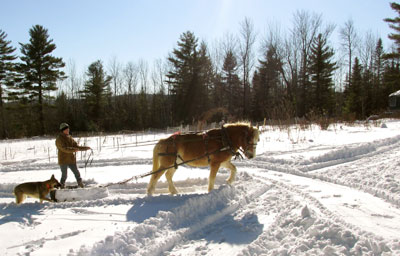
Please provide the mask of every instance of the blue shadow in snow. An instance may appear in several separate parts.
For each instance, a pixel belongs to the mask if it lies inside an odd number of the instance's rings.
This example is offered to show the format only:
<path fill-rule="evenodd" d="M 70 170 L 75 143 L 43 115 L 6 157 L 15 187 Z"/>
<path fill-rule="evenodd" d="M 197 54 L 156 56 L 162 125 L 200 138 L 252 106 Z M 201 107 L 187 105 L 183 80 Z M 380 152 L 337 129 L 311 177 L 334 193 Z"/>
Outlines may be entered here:
<path fill-rule="evenodd" d="M 234 244 L 248 244 L 254 241 L 261 235 L 263 231 L 264 225 L 259 222 L 257 215 L 250 213 L 252 214 L 247 214 L 240 219 L 235 219 L 233 215 L 228 215 L 221 219 L 217 221 L 216 225 L 209 225 L 205 227 L 199 232 L 196 232 L 187 238 L 193 240 L 198 240 L 203 239 L 211 243 L 219 244 L 223 243 Z"/>
<path fill-rule="evenodd" d="M 257 214 L 253 213 L 249 213 L 242 215 L 241 212 L 235 212 L 222 217 L 211 224 L 203 227 L 189 236 L 188 239 L 196 240 L 203 239 L 209 243 L 248 244 L 257 239 L 263 232 L 264 225 L 260 223 Z M 189 195 L 162 195 L 151 197 L 147 197 L 135 199 L 132 206 L 127 213 L 127 220 L 140 223 L 152 217 L 156 217 L 160 211 L 166 211 L 173 212 L 175 208 L 182 206 L 189 200 L 206 196 L 203 194 L 191 194 Z M 178 229 L 184 227 L 199 224 L 192 221 L 194 220 L 199 221 L 199 223 L 215 213 L 219 212 L 227 207 L 222 201 L 221 204 L 214 205 L 213 209 L 209 211 L 201 212 L 195 217 L 189 217 L 186 221 L 184 217 L 176 222 L 171 222 L 173 229 Z M 193 208 L 193 211 L 202 210 Z"/>
<path fill-rule="evenodd" d="M 140 223 L 149 218 L 154 217 L 161 211 L 170 211 L 175 208 L 183 205 L 188 199 L 200 196 L 200 195 L 193 194 L 191 195 L 162 195 L 135 199 L 133 202 L 133 207 L 128 210 L 127 215 L 127 221 L 131 221 L 135 222 Z"/>
<path fill-rule="evenodd" d="M 0 225 L 10 222 L 17 222 L 23 224 L 32 224 L 34 221 L 33 215 L 37 215 L 42 214 L 42 209 L 46 207 L 45 203 L 42 204 L 38 202 L 34 203 L 24 203 L 20 205 L 18 205 L 14 203 L 9 204 L 5 203 L 0 204 L 0 217 L 5 216 L 0 219 Z"/>

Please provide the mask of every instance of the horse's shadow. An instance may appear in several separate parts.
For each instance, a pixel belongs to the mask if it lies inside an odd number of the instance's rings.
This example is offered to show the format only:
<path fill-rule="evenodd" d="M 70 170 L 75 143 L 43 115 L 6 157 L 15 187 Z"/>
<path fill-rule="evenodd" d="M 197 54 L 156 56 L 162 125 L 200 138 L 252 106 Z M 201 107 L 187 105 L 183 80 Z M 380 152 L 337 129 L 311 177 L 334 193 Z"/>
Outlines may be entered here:
<path fill-rule="evenodd" d="M 168 195 L 163 195 L 151 197 L 147 197 L 135 199 L 133 207 L 127 212 L 127 221 L 131 221 L 141 223 L 147 219 L 152 217 L 156 217 L 160 211 L 170 211 L 178 207 L 183 205 L 188 199 L 193 198 L 200 195 L 194 194 L 190 195 L 174 195 L 176 196 Z"/>
<path fill-rule="evenodd" d="M 34 223 L 35 219 L 33 216 L 36 215 L 41 214 L 42 210 L 47 205 L 36 202 L 34 203 L 26 203 L 19 205 L 13 203 L 11 204 L 4 203 L 0 204 L 0 216 L 5 216 L 0 219 L 0 226 L 9 222 L 16 222 L 22 224 L 30 225 Z"/>
<path fill-rule="evenodd" d="M 246 244 L 250 243 L 256 239 L 262 234 L 264 225 L 259 222 L 257 215 L 253 213 L 241 214 L 239 218 L 234 211 L 232 214 L 228 214 L 213 222 L 216 225 L 206 225 L 199 230 L 189 235 L 188 239 L 192 239 L 196 240 L 203 239 L 210 242 L 215 243 Z M 169 195 L 164 195 L 134 199 L 134 204 L 127 213 L 127 221 L 141 223 L 155 216 L 161 211 L 174 212 L 175 208 L 182 206 L 189 200 L 204 196 L 204 194 L 191 194 L 187 195 L 177 195 L 173 196 Z M 201 214 L 195 218 L 197 223 L 191 222 L 190 217 L 188 221 L 183 220 L 173 221 L 171 228 L 178 229 L 187 226 L 199 224 L 212 213 Z M 227 205 L 220 205 L 214 210 L 217 212 L 221 211 Z"/>
<path fill-rule="evenodd" d="M 228 215 L 224 217 L 219 220 L 217 225 L 210 225 L 204 228 L 199 232 L 190 235 L 188 238 L 189 239 L 198 241 L 203 239 L 210 243 L 219 244 L 224 243 L 240 245 L 241 244 L 249 244 L 255 240 L 261 235 L 263 231 L 264 225 L 259 222 L 258 217 L 254 213 L 246 214 L 246 215 L 239 219 L 234 217 L 233 215 Z"/>

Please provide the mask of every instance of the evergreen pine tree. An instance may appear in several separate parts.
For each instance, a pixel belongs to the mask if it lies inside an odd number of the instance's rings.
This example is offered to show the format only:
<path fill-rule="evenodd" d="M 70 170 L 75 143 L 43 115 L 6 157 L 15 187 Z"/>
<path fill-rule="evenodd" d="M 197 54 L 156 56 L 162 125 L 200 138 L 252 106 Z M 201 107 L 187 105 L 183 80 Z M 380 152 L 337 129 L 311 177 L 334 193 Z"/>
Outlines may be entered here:
<path fill-rule="evenodd" d="M 167 75 L 167 82 L 171 87 L 172 101 L 172 111 L 174 115 L 173 119 L 175 123 L 191 123 L 193 119 L 198 117 L 196 114 L 196 106 L 199 105 L 199 99 L 197 95 L 199 87 L 199 79 L 197 71 L 199 71 L 198 62 L 199 64 L 199 56 L 197 47 L 198 40 L 192 32 L 189 31 L 182 34 L 178 43 L 178 48 L 174 49 L 171 56 L 167 59 L 171 63 L 171 68 Z"/>
<path fill-rule="evenodd" d="M 240 89 L 241 83 L 238 73 L 238 65 L 236 57 L 232 50 L 228 50 L 225 55 L 223 64 L 221 77 L 222 81 L 222 86 L 223 90 L 220 92 L 223 93 L 221 98 L 222 102 L 222 106 L 227 109 L 231 116 L 238 118 L 242 116 L 243 112 L 243 101 L 240 99 L 243 99 L 243 90 Z"/>
<path fill-rule="evenodd" d="M 374 82 L 372 70 L 365 67 L 362 73 L 362 89 L 360 97 L 361 97 L 361 108 L 362 106 L 361 118 L 367 117 L 374 113 L 375 111 L 374 105 L 375 99 L 378 95 L 374 95 Z"/>
<path fill-rule="evenodd" d="M 345 89 L 345 113 L 349 114 L 354 115 L 355 118 L 359 120 L 363 118 L 362 114 L 363 112 L 363 90 L 362 85 L 363 81 L 362 76 L 362 68 L 357 57 L 355 57 L 351 78 L 351 81 Z"/>
<path fill-rule="evenodd" d="M 25 44 L 20 43 L 22 56 L 19 58 L 24 62 L 19 65 L 19 70 L 24 76 L 24 89 L 29 99 L 33 101 L 37 107 L 38 111 L 39 131 L 40 134 L 45 134 L 45 105 L 50 103 L 49 99 L 55 98 L 50 95 L 50 92 L 57 90 L 56 82 L 60 79 L 64 79 L 64 72 L 59 69 L 65 66 L 65 65 L 61 58 L 56 58 L 50 54 L 56 49 L 56 45 L 54 44 L 52 39 L 49 39 L 48 30 L 40 25 L 35 25 L 29 30 L 30 38 L 29 43 Z"/>
<path fill-rule="evenodd" d="M 211 98 L 211 91 L 213 91 L 214 83 L 214 78 L 215 78 L 212 64 L 209 55 L 206 43 L 202 42 L 199 49 L 199 54 L 198 66 L 199 70 L 198 75 L 199 75 L 198 82 L 198 92 L 199 102 L 197 106 L 196 115 L 202 115 L 206 112 L 211 108 L 213 108 Z"/>
<path fill-rule="evenodd" d="M 334 107 L 334 86 L 332 77 L 335 69 L 336 63 L 331 61 L 334 55 L 333 51 L 327 44 L 327 40 L 320 33 L 313 41 L 311 48 L 310 64 L 309 69 L 309 73 L 311 77 L 309 94 L 310 93 L 309 97 L 311 100 L 310 104 L 311 110 L 316 111 L 318 115 L 328 114 L 332 114 Z"/>
<path fill-rule="evenodd" d="M 15 89 L 15 75 L 14 70 L 15 70 L 13 61 L 17 58 L 14 54 L 15 48 L 10 45 L 11 41 L 6 40 L 7 35 L 4 31 L 0 30 L 0 119 L 1 123 L 0 130 L 0 138 L 6 138 L 8 135 L 5 118 L 5 113 L 4 104 L 6 99 L 10 97 L 14 93 Z M 14 90 L 7 90 L 12 89 Z"/>
<path fill-rule="evenodd" d="M 389 62 L 385 69 L 383 77 L 383 84 L 384 90 L 383 88 L 384 94 L 386 99 L 392 93 L 400 89 L 399 87 L 400 81 L 400 71 L 399 67 L 400 51 L 400 4 L 394 2 L 390 4 L 390 5 L 393 10 L 397 12 L 397 17 L 393 18 L 387 18 L 383 20 L 388 22 L 390 28 L 394 30 L 394 32 L 388 35 L 389 39 L 393 40 L 397 50 L 391 53 L 384 54 L 384 58 L 389 60 Z"/>
<path fill-rule="evenodd" d="M 277 53 L 276 49 L 273 45 L 269 45 L 265 55 L 265 60 L 259 60 L 260 66 L 255 74 L 253 78 L 253 94 L 252 113 L 253 117 L 257 120 L 262 120 L 265 118 L 271 119 L 272 118 L 280 118 L 275 115 L 276 107 L 279 103 L 283 96 L 280 89 L 280 73 L 282 69 L 282 63 Z"/>
<path fill-rule="evenodd" d="M 376 47 L 374 52 L 373 63 L 373 93 L 372 91 L 373 97 L 373 109 L 377 111 L 379 111 L 384 110 L 387 106 L 387 101 L 388 95 L 385 95 L 383 85 L 383 73 L 385 68 L 386 62 L 387 61 L 383 58 L 385 54 L 383 48 L 382 39 L 378 39 Z"/>
<path fill-rule="evenodd" d="M 400 82 L 399 84 L 400 78 L 400 66 L 398 62 L 393 59 L 390 60 L 389 59 L 387 65 L 385 65 L 383 76 L 383 82 L 382 80 L 383 86 L 383 92 L 385 96 L 386 103 L 386 107 L 387 105 L 388 96 L 392 93 L 397 91 L 400 90 Z"/>
<path fill-rule="evenodd" d="M 99 60 L 94 62 L 89 66 L 86 74 L 88 78 L 85 82 L 83 91 L 81 91 L 84 99 L 87 106 L 87 112 L 89 120 L 91 121 L 89 129 L 92 130 L 98 130 L 102 127 L 103 123 L 101 121 L 105 119 L 104 115 L 105 111 L 105 108 L 108 104 L 111 93 L 110 86 L 111 80 L 112 78 L 105 73 L 102 62 Z"/>
<path fill-rule="evenodd" d="M 383 20 L 389 23 L 389 27 L 393 29 L 395 32 L 388 35 L 389 39 L 393 40 L 395 44 L 397 47 L 397 52 L 394 52 L 386 55 L 387 58 L 396 58 L 400 57 L 400 9 L 400 4 L 393 2 L 394 3 L 390 3 L 390 5 L 393 10 L 397 12 L 398 16 L 399 17 L 393 18 L 387 18 Z"/>

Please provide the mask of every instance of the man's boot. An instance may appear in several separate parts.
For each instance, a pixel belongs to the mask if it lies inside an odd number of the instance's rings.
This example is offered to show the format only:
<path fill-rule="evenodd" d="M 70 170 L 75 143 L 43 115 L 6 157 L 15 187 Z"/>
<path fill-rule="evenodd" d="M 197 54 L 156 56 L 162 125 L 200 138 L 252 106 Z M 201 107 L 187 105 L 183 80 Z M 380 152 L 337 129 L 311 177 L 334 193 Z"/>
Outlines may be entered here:
<path fill-rule="evenodd" d="M 82 180 L 78 180 L 78 185 L 80 188 L 84 188 L 84 184 L 83 184 Z"/>

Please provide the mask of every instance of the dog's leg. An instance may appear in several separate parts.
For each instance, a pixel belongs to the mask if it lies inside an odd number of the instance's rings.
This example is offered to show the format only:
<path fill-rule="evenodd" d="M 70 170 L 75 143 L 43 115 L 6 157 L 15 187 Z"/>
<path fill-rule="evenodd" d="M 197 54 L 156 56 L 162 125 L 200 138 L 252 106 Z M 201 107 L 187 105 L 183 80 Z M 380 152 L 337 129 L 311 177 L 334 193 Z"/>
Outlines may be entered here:
<path fill-rule="evenodd" d="M 47 193 L 48 195 L 50 191 L 48 190 L 46 191 L 44 191 L 40 193 L 39 198 L 41 204 L 45 199 L 45 201 L 52 202 L 52 200 L 47 197 Z"/>
<path fill-rule="evenodd" d="M 26 199 L 26 195 L 22 194 L 24 193 L 17 192 L 16 194 L 15 192 L 16 204 L 20 205 L 18 204 L 20 204 Z"/>

